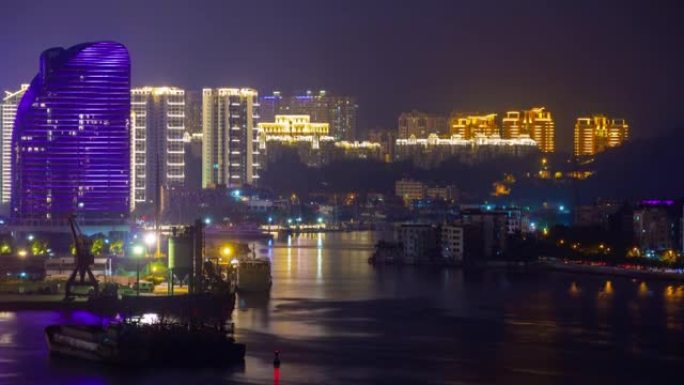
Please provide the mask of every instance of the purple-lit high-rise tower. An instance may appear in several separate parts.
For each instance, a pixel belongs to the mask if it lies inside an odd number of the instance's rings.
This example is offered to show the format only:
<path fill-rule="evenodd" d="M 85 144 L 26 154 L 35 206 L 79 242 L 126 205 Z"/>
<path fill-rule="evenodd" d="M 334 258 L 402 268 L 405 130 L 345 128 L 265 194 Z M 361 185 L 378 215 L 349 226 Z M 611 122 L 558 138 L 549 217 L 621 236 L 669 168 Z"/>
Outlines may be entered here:
<path fill-rule="evenodd" d="M 12 217 L 20 225 L 46 225 L 64 223 L 70 215 L 75 214 L 85 223 L 102 224 L 121 222 L 128 216 L 130 204 L 130 72 L 130 62 L 127 49 L 121 44 L 114 42 L 97 42 L 77 45 L 68 49 L 54 48 L 46 50 L 40 57 L 40 70 L 19 104 L 12 140 L 13 183 L 12 188 Z"/>

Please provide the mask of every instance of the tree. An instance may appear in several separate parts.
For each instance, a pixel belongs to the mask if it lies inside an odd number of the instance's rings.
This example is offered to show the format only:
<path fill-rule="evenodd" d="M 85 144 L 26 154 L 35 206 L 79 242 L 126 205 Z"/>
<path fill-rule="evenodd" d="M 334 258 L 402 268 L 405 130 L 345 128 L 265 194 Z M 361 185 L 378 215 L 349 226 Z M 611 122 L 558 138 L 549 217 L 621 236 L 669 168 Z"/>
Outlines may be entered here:
<path fill-rule="evenodd" d="M 109 253 L 115 255 L 123 255 L 123 241 L 121 240 L 116 240 L 112 242 L 111 241 L 109 248 Z"/>
<path fill-rule="evenodd" d="M 30 243 L 30 247 L 32 255 L 37 256 L 43 256 L 47 254 L 48 245 L 46 241 L 37 239 L 35 239 Z"/>
<path fill-rule="evenodd" d="M 104 241 L 103 239 L 98 237 L 99 238 L 94 239 L 91 244 L 91 253 L 96 256 L 97 256 L 101 255 L 104 248 Z"/>

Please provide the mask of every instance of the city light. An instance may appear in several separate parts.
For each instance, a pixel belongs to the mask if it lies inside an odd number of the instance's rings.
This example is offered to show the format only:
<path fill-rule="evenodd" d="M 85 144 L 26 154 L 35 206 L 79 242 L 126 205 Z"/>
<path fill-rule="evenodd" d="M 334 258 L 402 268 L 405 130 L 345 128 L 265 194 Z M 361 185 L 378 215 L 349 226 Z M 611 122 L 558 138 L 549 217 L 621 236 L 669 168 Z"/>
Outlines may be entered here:
<path fill-rule="evenodd" d="M 210 225 L 212 223 L 211 219 L 207 217 L 204 221 L 205 225 Z"/>
<path fill-rule="evenodd" d="M 157 234 L 153 233 L 154 232 L 149 232 L 144 235 L 144 243 L 148 246 L 154 246 L 157 242 Z"/>
<path fill-rule="evenodd" d="M 27 250 L 23 249 L 19 249 L 17 252 L 17 255 L 22 258 L 25 258 L 28 254 Z"/>
<path fill-rule="evenodd" d="M 145 252 L 145 247 L 141 245 L 137 244 L 132 247 L 132 254 L 137 257 L 141 257 L 144 256 Z"/>
<path fill-rule="evenodd" d="M 221 248 L 221 255 L 225 257 L 230 257 L 233 253 L 233 248 L 230 246 L 225 246 Z"/>

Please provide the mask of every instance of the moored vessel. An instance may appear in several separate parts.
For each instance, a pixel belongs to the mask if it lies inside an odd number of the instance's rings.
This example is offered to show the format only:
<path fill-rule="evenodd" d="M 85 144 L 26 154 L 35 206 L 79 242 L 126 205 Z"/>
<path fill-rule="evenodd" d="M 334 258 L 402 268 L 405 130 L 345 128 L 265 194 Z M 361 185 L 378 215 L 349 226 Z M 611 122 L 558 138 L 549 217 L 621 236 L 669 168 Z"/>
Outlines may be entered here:
<path fill-rule="evenodd" d="M 245 352 L 245 345 L 236 342 L 232 335 L 232 328 L 226 328 L 221 324 L 174 323 L 162 322 L 152 324 L 121 322 L 105 326 L 93 325 L 50 325 L 45 330 L 45 337 L 51 354 L 78 359 L 117 365 L 200 366 L 222 367 L 243 363 Z"/>

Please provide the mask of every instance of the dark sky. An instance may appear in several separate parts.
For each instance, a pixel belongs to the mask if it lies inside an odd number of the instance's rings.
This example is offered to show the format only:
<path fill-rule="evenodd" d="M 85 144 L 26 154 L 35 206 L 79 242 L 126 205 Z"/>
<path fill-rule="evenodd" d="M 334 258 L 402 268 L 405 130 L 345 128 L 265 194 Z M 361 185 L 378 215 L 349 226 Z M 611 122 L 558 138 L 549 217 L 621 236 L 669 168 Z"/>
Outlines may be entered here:
<path fill-rule="evenodd" d="M 0 89 L 15 89 L 19 83 L 29 81 L 37 70 L 38 54 L 46 48 L 104 39 L 117 40 L 128 46 L 133 62 L 133 84 L 174 85 L 191 89 L 213 86 L 252 86 L 264 93 L 276 88 L 285 91 L 323 88 L 336 93 L 358 97 L 361 129 L 378 126 L 395 127 L 398 113 L 412 109 L 446 113 L 453 109 L 491 111 L 545 104 L 555 114 L 560 147 L 569 150 L 572 126 L 577 115 L 598 111 L 629 119 L 635 136 L 644 137 L 663 134 L 677 127 L 684 128 L 681 91 L 684 85 L 684 6 L 675 1 L 534 0 L 524 1 L 339 0 L 207 1 L 138 0 L 134 1 L 4 1 L 0 10 Z"/>

